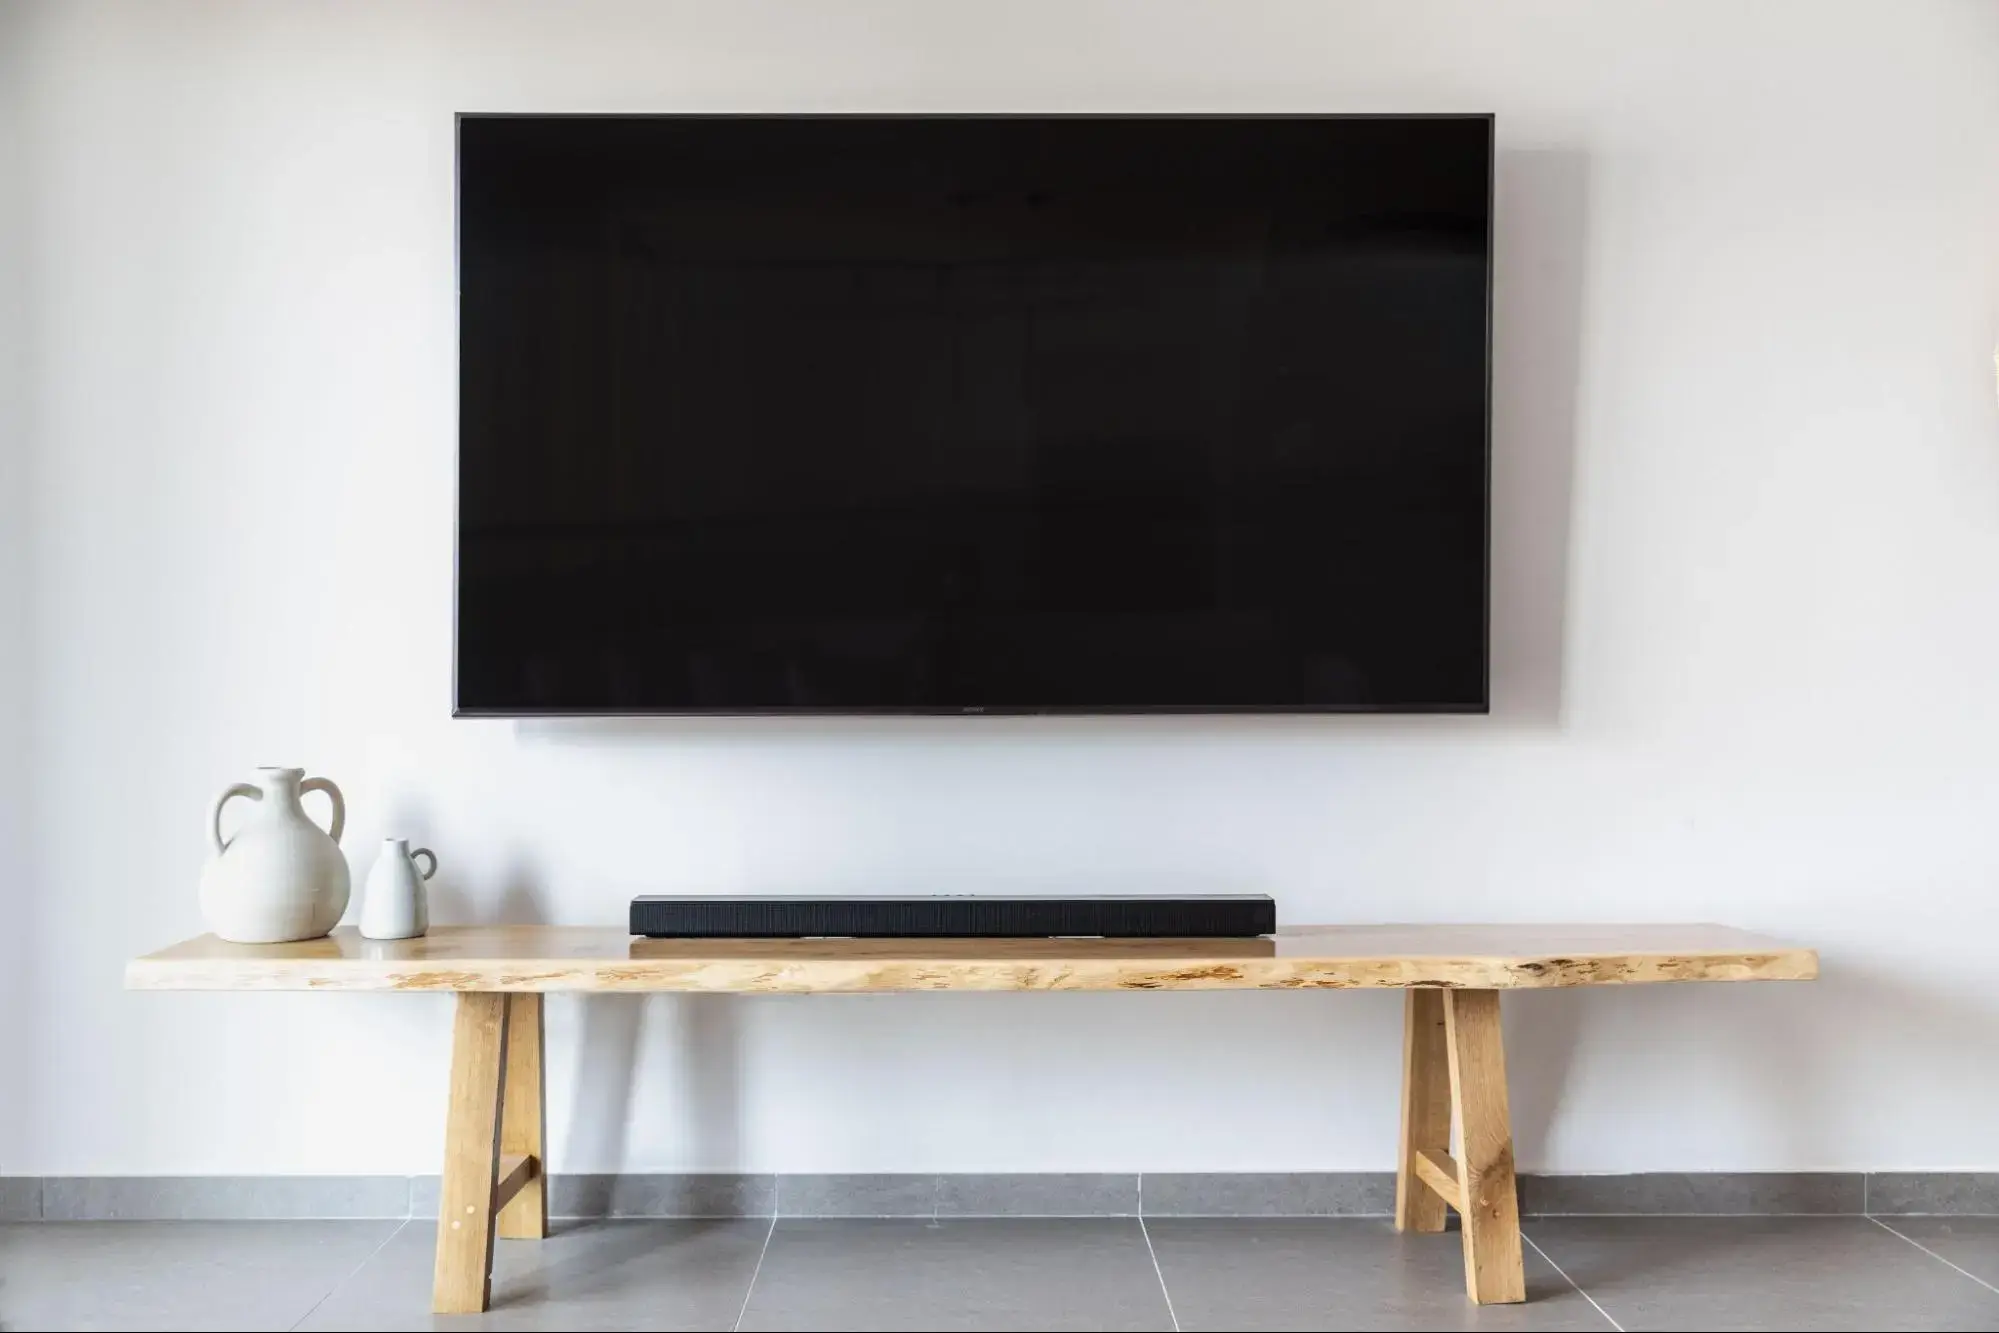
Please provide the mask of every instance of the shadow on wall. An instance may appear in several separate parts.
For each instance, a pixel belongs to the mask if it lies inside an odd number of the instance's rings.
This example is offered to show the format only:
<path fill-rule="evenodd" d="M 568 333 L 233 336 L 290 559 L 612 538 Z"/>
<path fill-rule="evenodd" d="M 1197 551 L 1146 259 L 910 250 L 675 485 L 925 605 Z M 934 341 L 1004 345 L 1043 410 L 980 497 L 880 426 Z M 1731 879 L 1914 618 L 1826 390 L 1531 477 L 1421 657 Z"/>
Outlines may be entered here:
<path fill-rule="evenodd" d="M 734 1163 L 741 1159 L 740 1032 L 732 997 L 715 995 L 604 995 L 575 998 L 580 1020 L 567 1135 L 559 1160 L 603 1165 L 615 1171 L 623 1168 L 649 1011 L 656 1041 L 674 1041 L 674 1086 L 686 1089 L 691 1118 L 691 1159 L 697 1163 Z M 464 896 L 452 896 L 453 920 L 483 920 L 504 924 L 546 924 L 545 896 L 535 867 L 517 857 L 503 880 L 495 913 L 482 917 Z M 683 1019 L 679 1025 L 655 1020 L 670 1005 Z M 595 1202 L 610 1211 L 617 1210 L 615 1193 Z"/>
<path fill-rule="evenodd" d="M 620 1172 L 626 1165 L 629 1127 L 634 1109 L 635 1083 L 650 1012 L 655 1042 L 673 1042 L 673 1083 L 691 1116 L 689 1154 L 693 1169 L 728 1169 L 742 1160 L 741 1043 L 736 996 L 691 994 L 670 996 L 617 995 L 579 997 L 580 1027 L 567 1137 L 561 1160 Z M 683 1020 L 678 1025 L 656 1021 L 670 1006 Z M 614 1190 L 599 1203 L 615 1213 L 617 1204 Z"/>
<path fill-rule="evenodd" d="M 740 1037 L 730 996 L 607 995 L 576 998 L 581 1020 L 563 1161 L 623 1166 L 648 1007 L 675 1006 L 684 1019 L 677 1037 L 676 1086 L 691 1089 L 695 1161 L 730 1163 L 741 1158 Z M 497 894 L 473 890 L 451 865 L 443 864 L 428 887 L 431 919 L 448 924 L 550 925 L 546 893 L 538 867 L 516 851 L 501 879 Z M 390 803 L 386 825 L 418 846 L 432 841 L 432 824 L 422 801 L 402 792 Z M 675 1024 L 654 1024 L 659 1040 L 674 1040 Z M 608 1196 L 585 1206 L 615 1207 L 615 1198 Z"/>
<path fill-rule="evenodd" d="M 1576 1106 L 1566 1092 L 1577 1059 L 1629 1061 L 1625 1085 L 1615 1094 L 1645 1117 L 1672 1118 L 1674 1101 L 1713 1102 L 1705 1089 L 1729 1089 L 1749 1127 L 1738 1134 L 1753 1150 L 1797 1170 L 1818 1170 L 1839 1159 L 1852 1130 L 1842 1117 L 1883 1113 L 1853 1099 L 1849 1051 L 1898 1047 L 1909 1067 L 1946 1072 L 1962 1064 L 1962 1052 L 1975 1048 L 1999 1018 L 1990 1006 L 1967 1008 L 1962 996 L 1893 968 L 1862 969 L 1822 960 L 1822 979 L 1807 984 L 1677 985 L 1516 992 L 1506 997 L 1508 1077 L 1517 1161 L 1530 1173 L 1554 1159 L 1562 1108 Z M 1623 1038 L 1635 1030 L 1664 1045 L 1638 1051 Z M 1936 1097 L 1945 1077 L 1935 1085 L 1906 1091 L 1907 1098 Z M 1824 1022 L 1830 1013 L 1866 1016 L 1841 1026 Z M 1609 1097 L 1598 1074 L 1597 1097 Z"/>
<path fill-rule="evenodd" d="M 1568 149 L 1500 150 L 1496 170 L 1492 396 L 1492 679 L 1494 719 L 1518 726 L 1555 729 L 1561 723 L 1566 652 L 1568 571 L 1580 405 L 1582 327 L 1588 231 L 1589 174 L 1586 154 Z"/>
<path fill-rule="evenodd" d="M 501 879 L 498 896 L 470 893 L 456 861 L 439 858 L 437 873 L 425 885 L 430 919 L 438 923 L 532 925 L 549 924 L 538 869 L 516 851 Z M 388 799 L 383 827 L 386 836 L 408 839 L 412 847 L 433 847 L 440 842 L 426 803 L 406 790 L 398 790 Z M 355 899 L 362 897 L 369 866 L 356 865 Z"/>
<path fill-rule="evenodd" d="M 571 1078 L 567 1142 L 562 1145 L 560 1160 L 623 1167 L 647 1006 L 659 1002 L 715 1001 L 726 997 L 650 997 L 642 995 L 598 995 L 573 999 L 580 1016 L 575 1070 Z M 486 914 L 474 900 L 452 887 L 442 899 L 449 920 L 501 924 L 547 924 L 546 897 L 537 868 L 517 854 L 503 877 L 494 909 Z M 684 1045 L 692 1065 L 722 1063 L 725 1068 L 704 1078 L 698 1068 L 685 1071 L 701 1091 L 702 1124 L 726 1109 L 735 1119 L 734 1031 L 704 1032 L 692 1023 Z M 713 1146 L 728 1152 L 717 1160 L 733 1160 L 736 1143 L 733 1133 L 728 1143 Z M 606 1197 L 595 1204 L 611 1212 L 614 1201 Z M 715 1021 L 726 1024 L 729 1016 L 723 1012 Z"/>

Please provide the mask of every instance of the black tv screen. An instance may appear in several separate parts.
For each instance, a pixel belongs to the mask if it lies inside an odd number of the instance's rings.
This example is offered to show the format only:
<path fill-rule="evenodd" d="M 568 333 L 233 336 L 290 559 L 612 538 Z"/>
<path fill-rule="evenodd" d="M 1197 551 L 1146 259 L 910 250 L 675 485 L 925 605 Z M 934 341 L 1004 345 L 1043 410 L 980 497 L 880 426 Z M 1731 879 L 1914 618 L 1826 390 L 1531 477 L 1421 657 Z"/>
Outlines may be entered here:
<path fill-rule="evenodd" d="M 1492 123 L 1490 117 L 464 117 L 459 121 L 460 429 L 455 702 L 459 715 L 1215 711 L 1482 711 L 1487 707 L 1489 298 Z"/>

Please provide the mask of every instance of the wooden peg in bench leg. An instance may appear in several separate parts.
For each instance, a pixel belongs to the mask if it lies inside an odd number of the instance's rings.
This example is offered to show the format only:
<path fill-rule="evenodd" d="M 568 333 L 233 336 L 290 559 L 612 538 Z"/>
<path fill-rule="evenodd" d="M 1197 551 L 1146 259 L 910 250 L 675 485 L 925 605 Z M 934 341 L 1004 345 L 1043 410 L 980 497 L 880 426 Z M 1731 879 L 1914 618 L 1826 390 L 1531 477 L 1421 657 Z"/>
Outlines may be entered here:
<path fill-rule="evenodd" d="M 533 1159 L 533 1173 L 501 1208 L 497 1224 L 499 1237 L 513 1239 L 541 1239 L 547 1235 L 546 1189 L 547 1177 L 544 1130 L 545 1096 L 543 997 L 537 993 L 516 993 L 508 995 L 508 1036 L 501 1136 L 501 1157 L 522 1156 Z"/>
<path fill-rule="evenodd" d="M 501 993 L 463 992 L 457 996 L 432 1307 L 436 1313 L 482 1314 L 488 1308 L 499 1168 L 499 1140 L 508 1033 L 508 997 Z"/>
<path fill-rule="evenodd" d="M 1447 990 L 1443 992 L 1452 1103 L 1461 1142 L 1457 1162 L 1468 1295 L 1477 1303 L 1511 1303 L 1525 1300 L 1524 1275 L 1498 994 L 1495 990 Z"/>
<path fill-rule="evenodd" d="M 1425 1149 L 1448 1153 L 1451 1127 L 1451 1101 L 1443 993 L 1435 988 L 1406 990 L 1400 1146 L 1396 1177 L 1395 1229 L 1419 1232 L 1442 1232 L 1446 1221 L 1446 1202 L 1416 1176 L 1417 1155 Z"/>

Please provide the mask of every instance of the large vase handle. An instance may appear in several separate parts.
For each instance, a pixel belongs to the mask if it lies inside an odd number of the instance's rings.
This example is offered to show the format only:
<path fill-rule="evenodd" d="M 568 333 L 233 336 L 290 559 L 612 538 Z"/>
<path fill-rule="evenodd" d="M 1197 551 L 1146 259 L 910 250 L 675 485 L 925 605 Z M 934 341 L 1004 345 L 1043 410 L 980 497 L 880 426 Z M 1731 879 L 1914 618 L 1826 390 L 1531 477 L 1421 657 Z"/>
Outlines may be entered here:
<path fill-rule="evenodd" d="M 231 798 L 240 796 L 260 801 L 262 797 L 259 789 L 252 785 L 240 782 L 231 785 L 217 797 L 212 807 L 210 826 L 212 848 L 217 856 L 221 855 L 230 843 L 221 836 L 221 819 L 224 808 Z"/>
<path fill-rule="evenodd" d="M 329 835 L 337 845 L 344 829 L 345 813 L 343 797 L 338 787 L 329 779 L 322 777 L 315 777 L 304 780 L 299 787 L 301 795 L 314 791 L 323 791 L 329 798 L 331 805 L 331 819 Z"/>

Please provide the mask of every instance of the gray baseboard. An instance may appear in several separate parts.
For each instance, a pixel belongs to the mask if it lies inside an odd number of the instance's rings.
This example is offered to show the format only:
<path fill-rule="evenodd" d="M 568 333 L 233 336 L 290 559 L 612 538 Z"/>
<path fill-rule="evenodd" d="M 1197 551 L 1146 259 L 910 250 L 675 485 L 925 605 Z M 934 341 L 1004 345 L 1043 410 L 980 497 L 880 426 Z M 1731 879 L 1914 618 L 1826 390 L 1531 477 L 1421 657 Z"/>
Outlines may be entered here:
<path fill-rule="evenodd" d="M 1275 1216 L 1387 1216 L 1393 1207 L 1393 1176 L 1387 1172 L 1353 1173 L 929 1174 L 699 1174 L 555 1175 L 550 1182 L 550 1215 L 566 1218 L 718 1217 Z M 1999 1215 L 1999 1172 L 1823 1172 L 1819 1173 L 1653 1173 L 1618 1175 L 1528 1175 L 1520 1183 L 1522 1212 L 1530 1216 L 1619 1215 Z M 0 1221 L 237 1220 L 428 1217 L 437 1211 L 436 1176 L 294 1176 L 278 1177 L 0 1177 Z"/>
<path fill-rule="evenodd" d="M 40 1177 L 0 1177 L 0 1223 L 39 1220 L 43 1214 L 43 1183 Z"/>
<path fill-rule="evenodd" d="M 174 1220 L 367 1219 L 410 1216 L 410 1178 L 401 1176 L 236 1176 L 227 1177 L 49 1177 L 40 1181 L 40 1219 L 46 1221 Z"/>

